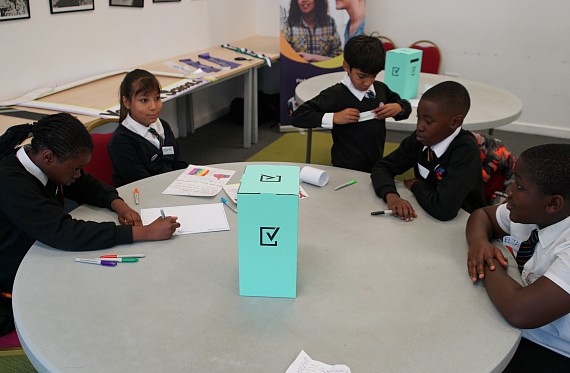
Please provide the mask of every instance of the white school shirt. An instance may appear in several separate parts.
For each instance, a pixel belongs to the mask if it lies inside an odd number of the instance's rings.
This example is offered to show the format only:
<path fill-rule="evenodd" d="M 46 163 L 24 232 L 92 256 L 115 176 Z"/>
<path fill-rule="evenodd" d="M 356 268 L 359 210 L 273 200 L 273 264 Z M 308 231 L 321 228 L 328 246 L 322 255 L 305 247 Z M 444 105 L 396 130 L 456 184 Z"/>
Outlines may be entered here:
<path fill-rule="evenodd" d="M 568 293 L 570 293 L 570 216 L 562 221 L 539 230 L 539 239 L 533 255 L 524 266 L 522 274 L 523 286 L 527 286 L 540 277 L 545 276 Z M 522 330 L 522 336 L 536 343 L 570 358 L 570 313 L 552 322 L 539 328 Z M 527 240 L 533 229 L 539 228 L 535 225 L 514 223 L 510 219 L 510 213 L 504 204 L 498 207 L 496 213 L 497 222 L 504 231 L 519 242 Z"/>
<path fill-rule="evenodd" d="M 365 98 L 366 93 L 370 91 L 376 95 L 375 89 L 372 83 L 367 91 L 362 91 L 357 89 L 352 83 L 347 72 L 341 81 L 358 100 L 361 101 Z M 321 127 L 327 129 L 333 129 L 333 121 L 334 113 L 324 113 L 322 120 Z"/>
<path fill-rule="evenodd" d="M 128 129 L 144 138 L 150 142 L 158 149 L 160 149 L 160 143 L 158 139 L 153 134 L 149 132 L 148 128 L 154 128 L 157 133 L 164 139 L 165 138 L 164 129 L 161 122 L 159 118 L 153 123 L 148 127 L 145 126 L 136 121 L 128 114 L 121 124 Z"/>

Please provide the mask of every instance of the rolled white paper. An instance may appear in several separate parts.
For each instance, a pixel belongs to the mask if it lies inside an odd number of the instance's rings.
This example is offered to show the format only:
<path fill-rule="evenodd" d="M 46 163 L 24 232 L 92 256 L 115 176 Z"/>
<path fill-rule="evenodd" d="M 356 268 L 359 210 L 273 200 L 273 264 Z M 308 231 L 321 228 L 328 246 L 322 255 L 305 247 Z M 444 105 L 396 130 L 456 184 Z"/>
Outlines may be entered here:
<path fill-rule="evenodd" d="M 300 180 L 307 183 L 321 187 L 327 184 L 329 180 L 329 176 L 327 172 L 310 166 L 306 166 L 301 169 L 300 174 Z"/>

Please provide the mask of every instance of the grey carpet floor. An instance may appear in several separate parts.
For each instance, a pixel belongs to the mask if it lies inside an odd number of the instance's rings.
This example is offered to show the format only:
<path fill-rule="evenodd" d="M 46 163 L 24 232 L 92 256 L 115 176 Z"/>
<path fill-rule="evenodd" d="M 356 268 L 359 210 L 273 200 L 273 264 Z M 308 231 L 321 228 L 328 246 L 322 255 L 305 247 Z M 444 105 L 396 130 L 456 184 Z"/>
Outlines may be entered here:
<path fill-rule="evenodd" d="M 182 152 L 183 158 L 190 163 L 201 165 L 220 163 L 244 161 L 284 134 L 279 131 L 279 126 L 274 123 L 262 123 L 259 127 L 259 142 L 248 149 L 243 148 L 243 127 L 232 120 L 230 116 L 225 116 L 197 129 L 195 133 L 178 139 Z M 565 143 L 570 144 L 570 139 L 561 139 L 552 137 L 523 134 L 505 131 L 495 130 L 493 135 L 502 140 L 508 149 L 517 157 L 526 149 L 533 146 L 550 143 Z M 398 143 L 410 133 L 399 131 L 387 131 L 387 141 Z"/>

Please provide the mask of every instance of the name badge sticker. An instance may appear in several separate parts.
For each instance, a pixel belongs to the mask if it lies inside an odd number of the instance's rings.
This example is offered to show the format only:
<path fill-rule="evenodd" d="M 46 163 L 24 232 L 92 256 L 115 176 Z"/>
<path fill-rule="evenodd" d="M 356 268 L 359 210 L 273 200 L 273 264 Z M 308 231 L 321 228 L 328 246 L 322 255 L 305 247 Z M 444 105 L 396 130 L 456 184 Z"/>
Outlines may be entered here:
<path fill-rule="evenodd" d="M 163 146 L 162 149 L 162 153 L 165 155 L 173 155 L 174 153 L 174 147 L 172 146 Z"/>

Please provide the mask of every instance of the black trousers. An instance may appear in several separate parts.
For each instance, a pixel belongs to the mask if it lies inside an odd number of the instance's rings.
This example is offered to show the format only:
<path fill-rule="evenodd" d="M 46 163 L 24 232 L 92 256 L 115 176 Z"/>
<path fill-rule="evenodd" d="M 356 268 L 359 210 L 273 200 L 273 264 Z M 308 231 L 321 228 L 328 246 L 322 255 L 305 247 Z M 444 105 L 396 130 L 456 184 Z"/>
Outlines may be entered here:
<path fill-rule="evenodd" d="M 521 341 L 512 359 L 509 364 L 503 372 L 511 373 L 540 372 L 547 372 L 551 373 L 560 372 L 570 372 L 570 358 L 564 356 L 524 338 L 521 338 Z"/>

